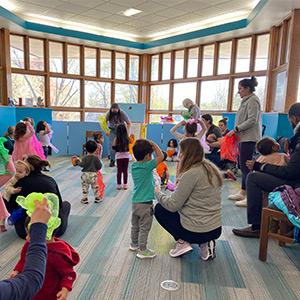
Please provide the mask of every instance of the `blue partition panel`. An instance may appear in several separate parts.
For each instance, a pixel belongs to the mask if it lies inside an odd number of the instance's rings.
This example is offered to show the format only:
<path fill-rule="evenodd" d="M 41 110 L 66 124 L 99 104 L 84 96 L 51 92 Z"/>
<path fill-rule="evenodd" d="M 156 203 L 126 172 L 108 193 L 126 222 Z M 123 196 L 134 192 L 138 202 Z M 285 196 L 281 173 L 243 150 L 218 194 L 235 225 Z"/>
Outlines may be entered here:
<path fill-rule="evenodd" d="M 174 139 L 175 138 L 170 132 L 171 128 L 175 126 L 175 124 L 164 124 L 162 127 L 163 138 L 163 142 L 161 146 L 161 149 L 165 151 L 167 150 L 167 145 L 170 139 Z M 181 127 L 183 128 L 180 128 L 179 132 L 183 132 L 183 130 L 181 130 L 185 127 Z"/>
<path fill-rule="evenodd" d="M 68 148 L 68 154 L 71 155 L 81 155 L 82 151 L 82 146 L 85 142 L 86 131 L 101 131 L 98 123 L 94 122 L 69 122 L 68 139 L 69 144 L 68 142 L 69 147 Z M 108 152 L 108 138 L 104 135 L 103 153 L 103 157 L 107 156 Z"/>
<path fill-rule="evenodd" d="M 279 113 L 278 123 L 277 136 L 278 137 L 284 136 L 290 138 L 293 136 L 293 130 L 291 125 L 288 119 L 288 115 L 287 114 Z"/>
<path fill-rule="evenodd" d="M 222 117 L 225 118 L 229 119 L 227 120 L 228 124 L 227 125 L 229 130 L 235 129 L 234 128 L 235 124 L 235 120 L 236 114 L 235 112 L 230 112 L 226 113 L 222 113 Z"/>
<path fill-rule="evenodd" d="M 264 136 L 268 136 L 272 137 L 276 139 L 277 137 L 278 119 L 278 113 L 263 113 L 262 116 L 262 125 L 265 125 L 266 127 L 264 134 Z"/>
<path fill-rule="evenodd" d="M 16 124 L 16 120 L 15 107 L 11 107 L 3 106 L 4 107 L 0 107 L 0 136 L 2 136 L 6 131 L 9 126 L 13 126 Z"/>
<path fill-rule="evenodd" d="M 144 104 L 132 104 L 122 103 L 118 103 L 120 108 L 128 115 L 131 122 L 136 123 L 144 123 L 145 121 L 145 117 L 146 105 Z"/>
<path fill-rule="evenodd" d="M 164 125 L 158 124 L 148 124 L 147 127 L 147 139 L 151 140 L 157 144 L 158 144 L 159 147 L 162 147 L 163 142 L 163 138 L 162 127 Z"/>
<path fill-rule="evenodd" d="M 54 121 L 52 122 L 53 136 L 52 141 L 53 145 L 59 149 L 59 152 L 56 154 L 53 151 L 53 155 L 58 155 L 58 156 L 67 155 L 68 153 L 68 122 L 60 121 Z"/>
<path fill-rule="evenodd" d="M 16 110 L 16 121 L 18 122 L 26 117 L 29 117 L 34 119 L 35 124 L 42 120 L 48 122 L 46 123 L 52 124 L 52 109 L 44 108 L 21 107 L 20 107 L 17 107 Z"/>

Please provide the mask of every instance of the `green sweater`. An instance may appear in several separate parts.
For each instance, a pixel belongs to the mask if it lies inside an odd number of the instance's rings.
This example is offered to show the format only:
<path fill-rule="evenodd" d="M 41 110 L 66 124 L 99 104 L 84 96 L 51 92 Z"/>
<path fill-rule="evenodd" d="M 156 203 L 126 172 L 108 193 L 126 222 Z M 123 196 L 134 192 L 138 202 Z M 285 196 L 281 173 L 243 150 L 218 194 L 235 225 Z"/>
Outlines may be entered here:
<path fill-rule="evenodd" d="M 183 174 L 179 180 L 176 190 L 169 196 L 166 195 L 160 192 L 156 194 L 157 200 L 163 207 L 172 212 L 179 212 L 181 224 L 185 229 L 194 232 L 202 233 L 211 231 L 221 226 L 221 188 L 217 184 L 218 180 L 216 176 L 212 177 L 213 186 L 209 183 L 204 166 L 201 164 L 190 169 Z"/>

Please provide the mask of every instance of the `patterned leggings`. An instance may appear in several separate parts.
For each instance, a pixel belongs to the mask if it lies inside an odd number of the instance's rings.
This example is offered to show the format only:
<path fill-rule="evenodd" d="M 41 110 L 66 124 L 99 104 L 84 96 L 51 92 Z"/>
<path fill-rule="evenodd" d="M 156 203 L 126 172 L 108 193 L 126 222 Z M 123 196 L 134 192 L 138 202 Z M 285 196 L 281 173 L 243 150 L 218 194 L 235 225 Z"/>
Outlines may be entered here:
<path fill-rule="evenodd" d="M 97 180 L 97 173 L 95 172 L 83 172 L 81 176 L 81 184 L 82 188 L 83 198 L 87 198 L 88 197 L 89 187 L 90 186 L 92 187 L 94 194 L 95 198 L 99 198 L 100 197 L 99 192 L 99 188 Z"/>

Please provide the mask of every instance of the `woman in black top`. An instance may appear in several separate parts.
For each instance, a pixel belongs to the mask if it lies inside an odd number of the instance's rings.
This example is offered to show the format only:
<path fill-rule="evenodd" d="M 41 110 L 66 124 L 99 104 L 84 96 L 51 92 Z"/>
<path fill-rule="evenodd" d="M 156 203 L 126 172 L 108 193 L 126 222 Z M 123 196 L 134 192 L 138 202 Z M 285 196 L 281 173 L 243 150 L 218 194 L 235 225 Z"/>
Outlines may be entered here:
<path fill-rule="evenodd" d="M 42 159 L 35 155 L 30 155 L 25 160 L 30 166 L 32 171 L 28 176 L 21 179 L 14 185 L 21 188 L 21 192 L 17 194 L 13 194 L 9 202 L 5 202 L 7 209 L 10 213 L 19 208 L 19 206 L 16 202 L 16 198 L 20 195 L 25 197 L 33 192 L 42 193 L 53 193 L 57 195 L 59 199 L 59 216 L 61 219 L 61 224 L 57 231 L 55 235 L 58 237 L 62 235 L 66 230 L 68 223 L 68 219 L 70 212 L 71 206 L 69 202 L 63 201 L 57 184 L 53 178 L 42 173 L 41 170 L 45 167 L 49 166 L 49 162 Z M 26 234 L 25 225 L 26 214 L 24 213 L 20 219 L 16 221 L 15 225 L 15 229 L 18 236 L 24 239 L 26 238 Z"/>

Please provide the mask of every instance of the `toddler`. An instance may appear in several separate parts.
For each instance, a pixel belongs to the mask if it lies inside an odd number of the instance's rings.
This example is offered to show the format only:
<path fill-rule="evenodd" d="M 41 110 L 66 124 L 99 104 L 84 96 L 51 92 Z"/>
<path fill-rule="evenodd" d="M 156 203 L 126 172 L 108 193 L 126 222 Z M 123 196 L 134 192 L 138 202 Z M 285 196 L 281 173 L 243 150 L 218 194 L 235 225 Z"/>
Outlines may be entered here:
<path fill-rule="evenodd" d="M 280 147 L 279 145 L 273 138 L 269 137 L 265 137 L 258 141 L 256 145 L 257 151 L 261 154 L 256 161 L 260 163 L 264 163 L 281 166 L 287 165 L 288 159 L 288 158 L 287 154 L 283 153 L 279 153 Z"/>
<path fill-rule="evenodd" d="M 82 167 L 81 183 L 82 187 L 83 199 L 82 197 L 81 203 L 88 204 L 88 195 L 89 187 L 91 184 L 94 194 L 95 198 L 94 203 L 98 203 L 102 201 L 99 191 L 99 186 L 97 181 L 98 173 L 102 166 L 101 162 L 95 154 L 97 147 L 97 143 L 91 140 L 86 143 L 85 147 L 88 154 L 82 158 L 81 162 L 78 156 L 75 164 Z"/>
<path fill-rule="evenodd" d="M 141 259 L 148 258 L 154 258 L 156 255 L 154 251 L 147 248 L 147 241 L 149 232 L 151 228 L 153 217 L 153 200 L 155 199 L 154 190 L 154 185 L 153 170 L 163 161 L 164 157 L 163 153 L 155 143 L 142 139 L 138 139 L 133 146 L 133 153 L 136 160 L 132 165 L 132 174 L 134 186 L 132 201 L 131 240 L 130 251 L 138 251 L 137 257 Z M 157 159 L 152 159 L 152 154 L 154 150 Z"/>
<path fill-rule="evenodd" d="M 45 279 L 42 287 L 39 291 L 33 298 L 33 300 L 63 300 L 67 299 L 69 293 L 72 289 L 73 283 L 76 278 L 76 273 L 74 270 L 74 266 L 78 264 L 80 259 L 78 253 L 66 242 L 55 237 L 54 238 L 55 230 L 53 230 L 51 239 L 47 241 L 47 248 L 48 252 L 47 257 Z M 29 244 L 29 235 L 27 235 L 27 240 L 23 246 L 19 260 L 10 276 L 12 278 L 23 271 L 27 252 Z M 28 231 L 28 225 L 30 221 L 29 216 L 26 220 L 25 225 Z"/>
<path fill-rule="evenodd" d="M 116 151 L 115 158 L 116 156 L 117 168 L 117 188 L 118 190 L 122 189 L 127 190 L 128 188 L 127 182 L 128 180 L 128 168 L 130 155 L 129 150 L 129 138 L 126 125 L 124 124 L 119 124 L 116 129 L 116 137 L 113 143 L 112 150 Z M 122 173 L 123 175 L 123 187 L 122 184 Z"/>
<path fill-rule="evenodd" d="M 51 142 L 52 137 L 53 135 L 53 131 L 48 123 L 44 121 L 39 121 L 36 128 L 36 132 L 40 141 L 41 141 L 44 152 L 45 157 L 47 158 L 48 155 L 52 153 L 52 149 L 56 154 L 58 151 L 58 150 Z"/>

